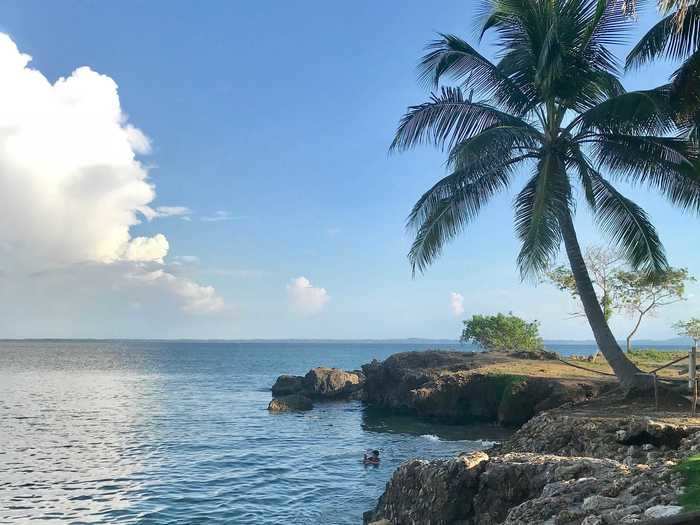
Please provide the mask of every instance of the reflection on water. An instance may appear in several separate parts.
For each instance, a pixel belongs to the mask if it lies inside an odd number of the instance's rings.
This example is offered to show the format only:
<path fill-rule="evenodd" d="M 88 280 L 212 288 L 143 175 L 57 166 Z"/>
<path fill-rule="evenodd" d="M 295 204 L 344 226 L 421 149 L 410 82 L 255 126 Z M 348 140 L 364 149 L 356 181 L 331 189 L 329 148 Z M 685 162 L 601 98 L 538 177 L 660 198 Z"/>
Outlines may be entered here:
<path fill-rule="evenodd" d="M 364 409 L 360 402 L 322 404 L 304 414 L 269 414 L 265 409 L 270 398 L 269 387 L 278 373 L 301 373 L 319 364 L 349 368 L 408 348 L 402 345 L 311 345 L 127 342 L 1 342 L 0 353 L 0 523 L 35 523 L 244 524 L 310 523 L 343 524 L 360 523 L 362 512 L 372 507 L 395 467 L 408 458 L 449 456 L 485 446 L 481 440 L 499 440 L 499 431 L 494 427 L 444 427 Z M 367 447 L 382 450 L 382 464 L 377 468 L 365 468 L 360 460 Z"/>

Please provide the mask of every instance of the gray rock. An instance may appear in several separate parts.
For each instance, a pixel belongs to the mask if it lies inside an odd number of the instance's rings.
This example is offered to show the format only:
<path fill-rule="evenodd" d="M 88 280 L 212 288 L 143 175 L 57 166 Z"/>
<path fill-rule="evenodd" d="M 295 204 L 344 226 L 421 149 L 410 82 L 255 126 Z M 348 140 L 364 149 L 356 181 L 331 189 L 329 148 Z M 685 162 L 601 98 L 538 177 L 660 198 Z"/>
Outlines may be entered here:
<path fill-rule="evenodd" d="M 677 505 L 656 505 L 645 510 L 644 515 L 649 518 L 660 518 L 673 516 L 682 512 L 683 508 Z"/>
<path fill-rule="evenodd" d="M 302 376 L 284 375 L 280 375 L 277 379 L 271 389 L 274 397 L 284 396 L 301 392 L 304 387 L 304 379 Z"/>
<path fill-rule="evenodd" d="M 355 394 L 361 391 L 364 381 L 364 375 L 360 372 L 349 372 L 336 368 L 319 367 L 310 370 L 303 378 L 304 391 L 307 396 L 321 398 L 344 398 L 351 397 Z"/>
<path fill-rule="evenodd" d="M 603 525 L 604 523 L 602 517 L 595 515 L 588 515 L 581 523 L 581 525 Z"/>
<path fill-rule="evenodd" d="M 596 495 L 588 497 L 584 500 L 582 505 L 582 509 L 586 511 L 595 511 L 599 512 L 603 510 L 612 508 L 616 506 L 619 502 L 617 499 L 604 496 Z"/>
<path fill-rule="evenodd" d="M 272 399 L 268 406 L 268 410 L 272 412 L 299 411 L 307 411 L 313 408 L 312 400 L 300 394 L 292 394 L 290 395 Z"/>

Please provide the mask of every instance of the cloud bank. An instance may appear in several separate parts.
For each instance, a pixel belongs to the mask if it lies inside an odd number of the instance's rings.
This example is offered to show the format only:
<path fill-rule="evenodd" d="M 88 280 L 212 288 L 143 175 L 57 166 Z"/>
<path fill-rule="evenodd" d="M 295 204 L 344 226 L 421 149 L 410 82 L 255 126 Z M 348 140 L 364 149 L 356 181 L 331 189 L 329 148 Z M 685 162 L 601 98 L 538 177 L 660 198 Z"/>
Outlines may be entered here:
<path fill-rule="evenodd" d="M 179 301 L 186 312 L 209 313 L 223 309 L 223 301 L 212 288 L 168 272 L 163 268 L 154 271 L 150 265 L 163 265 L 170 248 L 167 238 L 159 233 L 150 237 L 132 236 L 131 229 L 144 217 L 189 216 L 189 209 L 179 206 L 150 207 L 155 195 L 155 189 L 137 155 L 150 152 L 150 142 L 146 135 L 128 121 L 121 107 L 116 82 L 84 66 L 52 83 L 40 72 L 30 67 L 31 57 L 20 52 L 9 36 L 0 33 L 0 193 L 3 197 L 3 219 L 0 223 L 0 264 L 4 278 L 87 264 L 115 265 L 146 282 Z"/>
<path fill-rule="evenodd" d="M 291 309 L 295 312 L 304 315 L 314 315 L 320 313 L 330 300 L 330 297 L 324 288 L 314 287 L 307 278 L 302 276 L 291 280 L 287 287 L 287 292 Z"/>

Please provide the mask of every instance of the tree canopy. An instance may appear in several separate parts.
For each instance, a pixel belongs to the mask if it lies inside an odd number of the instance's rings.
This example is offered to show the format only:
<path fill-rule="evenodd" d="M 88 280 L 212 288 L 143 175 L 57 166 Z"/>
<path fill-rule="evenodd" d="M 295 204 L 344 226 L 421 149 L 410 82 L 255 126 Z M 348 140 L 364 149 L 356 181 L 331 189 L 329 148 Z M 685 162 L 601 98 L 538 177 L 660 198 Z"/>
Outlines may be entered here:
<path fill-rule="evenodd" d="M 506 315 L 499 313 L 495 315 L 475 315 L 469 320 L 464 321 L 464 327 L 460 341 L 465 342 L 474 342 L 486 350 L 497 351 L 538 351 L 543 350 L 543 342 L 539 335 L 539 325 L 537 321 L 528 322 L 510 313 Z"/>

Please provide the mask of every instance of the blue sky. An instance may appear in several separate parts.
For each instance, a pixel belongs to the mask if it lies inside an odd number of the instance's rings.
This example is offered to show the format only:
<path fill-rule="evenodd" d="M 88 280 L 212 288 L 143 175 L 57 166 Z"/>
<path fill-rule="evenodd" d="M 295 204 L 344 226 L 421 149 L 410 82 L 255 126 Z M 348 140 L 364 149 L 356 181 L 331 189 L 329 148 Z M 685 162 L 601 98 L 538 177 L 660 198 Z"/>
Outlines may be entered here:
<path fill-rule="evenodd" d="M 552 287 L 521 282 L 514 263 L 518 248 L 512 225 L 511 195 L 500 196 L 426 274 L 412 280 L 406 256 L 411 241 L 403 222 L 415 199 L 443 173 L 443 155 L 427 148 L 400 155 L 386 153 L 397 123 L 407 106 L 425 100 L 427 93 L 415 82 L 415 64 L 436 31 L 458 33 L 473 41 L 476 2 L 448 1 L 436 5 L 423 2 L 206 2 L 42 2 L 25 0 L 0 4 L 0 31 L 9 35 L 21 52 L 33 56 L 30 65 L 52 82 L 84 65 L 118 83 L 121 106 L 131 123 L 151 140 L 150 154 L 140 156 L 157 194 L 150 206 L 180 206 L 192 210 L 190 215 L 159 218 L 131 227 L 131 237 L 164 235 L 170 243 L 165 262 L 175 275 L 202 286 L 212 286 L 226 306 L 204 315 L 176 307 L 170 297 L 127 292 L 105 281 L 79 293 L 55 276 L 49 285 L 39 282 L 32 294 L 18 291 L 11 304 L 0 305 L 0 328 L 6 336 L 266 338 L 338 338 L 457 337 L 461 319 L 474 313 L 508 311 L 541 321 L 544 337 L 578 339 L 592 336 L 584 320 L 568 318 L 575 305 Z M 698 219 L 673 210 L 659 198 L 643 191 L 629 191 L 648 210 L 660 231 L 672 263 L 700 276 L 700 258 L 696 249 Z M 639 337 L 660 338 L 674 335 L 669 325 L 680 317 L 698 314 L 699 301 L 694 296 L 685 304 L 669 308 L 643 326 Z M 624 80 L 628 89 L 664 83 L 673 66 L 662 63 Z M 577 222 L 583 245 L 601 241 L 581 205 Z M 464 295 L 464 314 L 456 317 L 450 308 L 450 293 Z M 653 10 L 641 14 L 632 42 L 657 16 Z M 621 316 L 612 325 L 621 337 L 630 321 Z"/>

